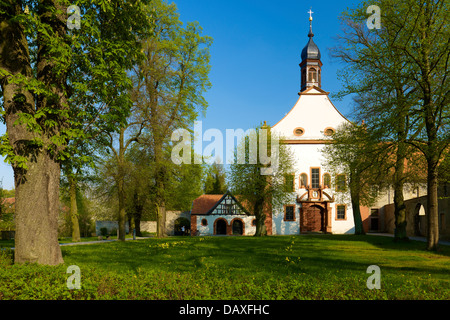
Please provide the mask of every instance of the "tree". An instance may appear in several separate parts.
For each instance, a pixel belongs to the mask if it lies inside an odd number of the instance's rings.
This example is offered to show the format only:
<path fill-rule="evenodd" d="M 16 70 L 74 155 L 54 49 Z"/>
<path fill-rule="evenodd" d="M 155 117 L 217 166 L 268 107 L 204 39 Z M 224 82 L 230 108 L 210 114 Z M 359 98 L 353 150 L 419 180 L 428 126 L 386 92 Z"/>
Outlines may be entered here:
<path fill-rule="evenodd" d="M 342 188 L 335 187 L 337 190 L 346 193 L 350 190 L 352 209 L 355 226 L 355 235 L 361 235 L 365 234 L 362 223 L 360 208 L 361 205 L 365 205 L 370 206 L 376 198 L 377 192 L 374 192 L 373 186 L 380 186 L 380 175 L 387 172 L 382 169 L 380 170 L 379 163 L 386 160 L 386 148 L 382 147 L 380 148 L 377 142 L 371 141 L 371 137 L 364 125 L 358 125 L 351 123 L 343 123 L 336 131 L 333 135 L 333 140 L 322 149 L 325 160 L 323 165 L 336 177 L 345 177 Z M 336 178 L 336 185 L 341 182 Z"/>
<path fill-rule="evenodd" d="M 31 262 L 53 265 L 62 263 L 63 259 L 57 238 L 57 219 L 59 212 L 59 193 L 60 163 L 69 155 L 65 153 L 68 142 L 74 137 L 84 135 L 78 125 L 79 119 L 69 106 L 69 100 L 74 93 L 81 91 L 87 92 L 90 84 L 84 81 L 93 74 L 102 75 L 104 81 L 99 81 L 100 77 L 95 77 L 98 85 L 102 84 L 103 91 L 121 90 L 127 83 L 123 81 L 127 67 L 135 61 L 140 49 L 134 35 L 150 23 L 143 6 L 146 0 L 132 4 L 126 1 L 78 1 L 84 18 L 81 29 L 68 30 L 67 9 L 70 2 L 61 0 L 21 1 L 0 1 L 0 78 L 3 115 L 7 128 L 6 135 L 2 137 L 1 151 L 12 165 L 14 171 L 16 194 L 16 242 L 15 259 L 16 263 Z M 96 114 L 92 118 L 93 123 L 103 116 L 109 117 L 111 107 L 101 113 L 96 104 L 89 104 L 82 112 Z M 122 106 L 109 104 L 120 111 Z M 105 97 L 100 94 L 94 101 Z M 85 100 L 90 100 L 86 93 Z"/>
<path fill-rule="evenodd" d="M 226 178 L 224 170 L 221 164 L 214 163 L 210 165 L 209 164 L 206 174 L 205 182 L 204 187 L 204 194 L 223 194 L 227 191 Z"/>
<path fill-rule="evenodd" d="M 404 154 L 404 144 L 412 145 L 424 155 L 427 165 L 427 188 L 428 250 L 437 250 L 438 237 L 437 192 L 437 168 L 444 150 L 448 147 L 450 141 L 449 118 L 449 77 L 448 64 L 450 55 L 449 44 L 450 33 L 446 18 L 449 9 L 447 1 L 437 1 L 433 2 L 411 0 L 400 2 L 381 0 L 374 3 L 363 2 L 355 9 L 344 13 L 343 19 L 346 23 L 347 28 L 342 39 L 344 45 L 339 48 L 339 56 L 347 65 L 346 74 L 351 76 L 346 78 L 346 90 L 353 93 L 364 92 L 364 97 L 375 102 L 377 96 L 391 95 L 390 104 L 382 103 L 385 107 L 378 123 L 385 128 L 384 138 L 398 143 L 397 154 L 397 174 L 401 173 Z M 367 18 L 366 9 L 373 4 L 379 6 L 381 14 L 381 28 L 370 30 L 365 28 Z M 403 177 L 399 176 L 395 188 L 401 189 Z M 399 232 L 404 236 L 402 221 L 398 221 Z M 397 198 L 398 208 L 402 207 L 402 198 Z M 398 211 L 397 216 L 403 216 L 403 211 Z"/>
<path fill-rule="evenodd" d="M 61 202 L 63 206 L 61 212 L 64 223 L 60 229 L 59 237 L 63 231 L 65 235 L 72 235 L 72 242 L 76 242 L 81 240 L 81 237 L 86 237 L 91 235 L 92 230 L 92 216 L 91 203 L 86 195 L 90 190 L 89 185 L 91 180 L 84 176 L 79 181 L 77 178 L 77 183 L 75 187 L 71 187 L 67 179 L 62 179 L 61 184 Z M 73 222 L 74 217 L 73 208 L 75 208 L 76 223 Z M 69 207 L 69 211 L 65 210 Z"/>
<path fill-rule="evenodd" d="M 173 164 L 170 168 L 169 174 L 169 178 L 166 184 L 166 189 L 167 209 L 172 210 L 188 211 L 191 209 L 193 200 L 203 194 L 204 169 L 203 165 L 194 163 L 190 164 L 182 164 L 177 165 Z"/>
<path fill-rule="evenodd" d="M 125 189 L 126 209 L 127 216 L 129 221 L 130 229 L 136 229 L 136 236 L 141 236 L 140 222 L 143 218 L 146 212 L 152 212 L 154 207 L 152 204 L 154 203 L 154 192 L 153 183 L 151 153 L 149 149 L 138 143 L 134 143 L 127 151 L 125 156 L 128 166 L 127 165 L 128 171 L 124 185 Z"/>
<path fill-rule="evenodd" d="M 118 213 L 118 223 L 119 227 L 118 232 L 120 241 L 125 241 L 126 204 L 125 177 L 128 165 L 125 156 L 126 152 L 133 142 L 137 142 L 145 125 L 145 119 L 142 119 L 139 114 L 137 114 L 132 111 L 134 113 L 127 123 L 123 124 L 119 127 L 119 132 L 116 141 L 114 138 L 114 133 L 106 132 L 106 134 L 109 139 L 104 141 L 105 145 L 112 151 L 116 170 L 113 175 L 117 188 L 117 195 L 119 204 Z M 127 131 L 129 135 L 125 135 Z"/>
<path fill-rule="evenodd" d="M 42 1 L 33 8 L 33 14 L 29 15 L 25 14 L 21 2 L 13 1 L 1 1 L 0 6 L 0 80 L 2 87 L 4 118 L 7 128 L 7 132 L 2 144 L 3 152 L 11 162 L 14 171 L 16 194 L 16 239 L 15 262 L 35 262 L 43 264 L 58 264 L 63 262 L 61 251 L 57 239 L 57 220 L 59 205 L 59 181 L 60 167 L 56 157 L 63 144 L 59 143 L 67 118 L 67 98 L 65 87 L 70 61 L 70 49 L 66 33 L 65 16 L 66 4 L 60 1 Z M 34 25 L 36 32 L 30 31 Z"/>
<path fill-rule="evenodd" d="M 135 66 L 134 70 L 136 95 L 139 107 L 142 113 L 142 117 L 149 122 L 145 129 L 148 139 L 142 141 L 153 151 L 153 156 L 155 187 L 155 204 L 158 220 L 158 237 L 165 237 L 165 217 L 166 203 L 165 190 L 169 172 L 168 164 L 170 157 L 165 154 L 165 149 L 174 130 L 180 128 L 189 128 L 197 117 L 200 111 L 204 112 L 208 105 L 202 94 L 210 87 L 208 75 L 210 69 L 209 62 L 209 48 L 212 38 L 201 35 L 202 29 L 197 22 L 187 23 L 183 29 L 174 4 L 167 4 L 163 1 L 157 0 L 152 3 L 151 15 L 154 20 L 153 36 L 141 40 L 145 59 Z"/>
<path fill-rule="evenodd" d="M 280 206 L 292 197 L 292 192 L 286 188 L 286 183 L 285 178 L 293 171 L 293 156 L 288 146 L 281 143 L 274 144 L 281 139 L 272 133 L 269 127 L 264 125 L 249 133 L 240 143 L 236 149 L 234 155 L 234 163 L 230 165 L 229 178 L 229 184 L 232 193 L 239 197 L 239 201 L 248 205 L 256 220 L 256 229 L 255 236 L 261 236 L 268 235 L 265 224 L 266 216 L 266 210 L 272 206 Z M 271 175 L 263 174 L 265 169 L 268 169 L 269 162 L 265 161 L 265 156 L 271 160 L 270 164 L 272 171 Z M 243 152 L 244 156 L 239 152 Z"/>

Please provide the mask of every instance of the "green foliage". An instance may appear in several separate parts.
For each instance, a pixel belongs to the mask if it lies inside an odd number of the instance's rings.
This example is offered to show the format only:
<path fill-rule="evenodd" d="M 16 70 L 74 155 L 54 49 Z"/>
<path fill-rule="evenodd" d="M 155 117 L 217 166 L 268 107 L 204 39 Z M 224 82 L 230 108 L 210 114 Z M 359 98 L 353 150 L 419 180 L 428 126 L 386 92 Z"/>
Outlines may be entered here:
<path fill-rule="evenodd" d="M 342 13 L 342 32 L 337 46 L 332 49 L 333 55 L 345 64 L 342 74 L 344 89 L 339 95 L 356 94 L 357 104 L 353 114 L 358 121 L 365 120 L 368 130 L 378 135 L 379 141 L 395 141 L 412 145 L 430 159 L 439 157 L 450 141 L 449 118 L 449 72 L 448 68 L 450 27 L 446 22 L 449 5 L 447 1 L 434 2 L 410 0 L 400 2 L 392 0 L 379 0 L 374 2 L 364 1 Z M 381 28 L 369 30 L 366 26 L 367 14 L 366 10 L 369 5 L 379 5 L 381 16 Z"/>
<path fill-rule="evenodd" d="M 231 192 L 235 195 L 239 195 L 240 201 L 245 202 L 250 206 L 249 211 L 256 216 L 256 235 L 258 236 L 266 234 L 264 223 L 265 219 L 264 207 L 269 205 L 279 206 L 287 202 L 292 198 L 292 194 L 291 190 L 287 188 L 286 177 L 293 173 L 293 168 L 294 160 L 292 152 L 287 145 L 281 143 L 282 139 L 274 134 L 269 127 L 262 126 L 244 137 L 235 150 L 234 159 L 234 164 L 230 164 L 229 179 L 229 185 Z M 270 166 L 273 170 L 271 175 L 265 175 L 261 173 Z M 271 158 L 271 164 L 264 163 L 262 159 L 262 155 Z M 267 132 L 265 140 L 262 132 Z M 271 146 L 277 141 L 279 141 L 278 145 Z M 257 159 L 252 159 L 255 155 Z"/>
<path fill-rule="evenodd" d="M 227 191 L 226 178 L 223 166 L 219 164 L 213 163 L 207 167 L 205 180 L 204 187 L 204 194 L 223 194 Z"/>
<path fill-rule="evenodd" d="M 388 168 L 380 164 L 387 163 L 389 158 L 389 149 L 373 140 L 373 136 L 369 134 L 364 125 L 360 125 L 349 123 L 340 126 L 333 135 L 333 142 L 328 144 L 321 150 L 324 157 L 324 166 L 327 172 L 331 173 L 334 188 L 338 193 L 338 197 L 344 197 L 347 192 L 352 190 L 358 194 L 361 205 L 371 206 L 377 197 L 377 194 L 371 186 L 378 186 L 380 191 L 384 187 L 383 182 L 387 180 Z"/>

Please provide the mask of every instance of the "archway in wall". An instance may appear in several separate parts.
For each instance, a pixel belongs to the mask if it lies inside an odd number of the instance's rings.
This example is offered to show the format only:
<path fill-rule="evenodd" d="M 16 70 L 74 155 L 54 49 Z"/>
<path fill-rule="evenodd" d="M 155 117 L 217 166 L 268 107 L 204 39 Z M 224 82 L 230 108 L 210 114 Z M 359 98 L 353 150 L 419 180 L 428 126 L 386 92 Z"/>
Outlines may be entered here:
<path fill-rule="evenodd" d="M 215 221 L 215 234 L 218 235 L 226 235 L 227 233 L 227 223 L 224 219 L 220 219 L 220 218 Z"/>
<path fill-rule="evenodd" d="M 242 220 L 238 219 L 234 219 L 232 225 L 232 234 L 235 235 L 243 235 L 243 224 Z"/>
<path fill-rule="evenodd" d="M 421 236 L 424 234 L 423 230 L 424 226 L 423 226 L 425 214 L 425 210 L 424 206 L 420 203 L 418 203 L 415 208 L 414 221 L 414 232 L 415 236 Z"/>
<path fill-rule="evenodd" d="M 185 235 L 187 234 L 189 229 L 190 229 L 190 222 L 187 218 L 181 217 L 174 221 L 174 235 Z"/>

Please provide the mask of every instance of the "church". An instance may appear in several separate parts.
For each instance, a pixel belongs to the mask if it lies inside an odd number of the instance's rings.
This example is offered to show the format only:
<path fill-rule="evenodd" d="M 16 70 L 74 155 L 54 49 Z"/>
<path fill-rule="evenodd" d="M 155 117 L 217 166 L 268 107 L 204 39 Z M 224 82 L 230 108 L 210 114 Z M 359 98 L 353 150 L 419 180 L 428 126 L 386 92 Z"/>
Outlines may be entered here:
<path fill-rule="evenodd" d="M 301 53 L 300 73 L 301 79 L 299 98 L 291 110 L 278 122 L 272 127 L 273 131 L 283 137 L 293 152 L 296 163 L 295 170 L 292 174 L 292 200 L 281 208 L 273 208 L 272 215 L 272 234 L 297 234 L 305 232 L 320 232 L 337 234 L 354 233 L 354 223 L 350 197 L 339 189 L 345 190 L 346 176 L 342 175 L 333 176 L 322 166 L 323 160 L 321 149 L 330 141 L 335 130 L 342 124 L 348 121 L 333 104 L 329 98 L 329 93 L 322 89 L 322 66 L 320 50 L 313 40 L 312 17 L 310 12 L 310 26 L 308 36 L 309 40 Z M 362 208 L 362 213 L 367 213 L 367 208 Z"/>
<path fill-rule="evenodd" d="M 317 232 L 339 234 L 354 233 L 354 223 L 350 197 L 338 189 L 345 188 L 347 178 L 343 175 L 333 176 L 322 167 L 323 160 L 321 150 L 332 138 L 332 134 L 341 124 L 349 121 L 339 111 L 333 104 L 329 98 L 329 93 L 322 89 L 322 66 L 320 50 L 313 40 L 312 17 L 310 11 L 308 41 L 301 53 L 300 72 L 301 80 L 298 100 L 289 112 L 271 128 L 274 132 L 285 138 L 284 142 L 288 144 L 294 155 L 295 160 L 294 171 L 288 178 L 288 183 L 292 185 L 291 200 L 280 207 L 272 207 L 270 212 L 266 212 L 266 229 L 268 234 L 279 235 L 291 235 L 310 232 Z M 255 217 L 251 215 L 238 200 L 238 196 L 227 193 L 223 195 L 204 195 L 194 200 L 191 213 L 191 230 L 196 234 L 204 235 L 231 234 L 251 235 L 255 233 Z M 368 208 L 361 208 L 362 215 L 368 215 Z"/>

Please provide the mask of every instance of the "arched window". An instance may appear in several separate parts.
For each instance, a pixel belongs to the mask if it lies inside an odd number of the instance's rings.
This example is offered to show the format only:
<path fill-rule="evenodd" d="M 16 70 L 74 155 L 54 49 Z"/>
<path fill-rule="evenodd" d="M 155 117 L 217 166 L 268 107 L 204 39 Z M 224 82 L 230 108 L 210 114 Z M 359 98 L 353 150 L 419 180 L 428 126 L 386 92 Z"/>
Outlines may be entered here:
<path fill-rule="evenodd" d="M 300 176 L 300 187 L 306 187 L 307 185 L 307 174 L 303 173 Z"/>
<path fill-rule="evenodd" d="M 325 173 L 323 177 L 323 182 L 324 188 L 330 188 L 331 186 L 331 178 L 330 174 L 326 173 Z"/>
<path fill-rule="evenodd" d="M 238 219 L 234 219 L 232 222 L 232 234 L 235 235 L 243 235 L 244 230 L 244 226 L 242 220 Z"/>
<path fill-rule="evenodd" d="M 318 82 L 317 79 L 317 72 L 315 68 L 309 68 L 308 73 L 308 81 L 311 82 L 317 83 Z"/>

